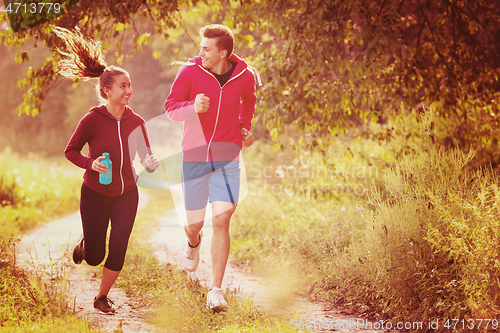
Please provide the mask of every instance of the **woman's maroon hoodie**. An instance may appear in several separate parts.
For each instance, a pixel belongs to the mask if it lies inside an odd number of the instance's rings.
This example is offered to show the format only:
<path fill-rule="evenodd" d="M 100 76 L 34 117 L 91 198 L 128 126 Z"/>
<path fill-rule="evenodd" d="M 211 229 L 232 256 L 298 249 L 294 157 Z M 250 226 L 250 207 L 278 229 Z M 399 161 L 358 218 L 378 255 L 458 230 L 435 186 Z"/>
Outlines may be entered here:
<path fill-rule="evenodd" d="M 144 159 L 148 151 L 144 135 L 148 134 L 140 128 L 145 122 L 143 118 L 135 113 L 127 105 L 120 121 L 109 113 L 105 105 L 101 105 L 93 108 L 81 119 L 65 150 L 65 155 L 67 159 L 76 165 L 86 170 L 84 174 L 84 183 L 93 190 L 110 197 L 116 197 L 136 187 L 137 176 L 132 162 L 138 152 L 142 166 L 145 166 Z M 105 152 L 109 152 L 112 163 L 112 182 L 108 185 L 99 184 L 99 173 L 92 170 L 92 162 Z M 89 156 L 85 156 L 80 152 L 87 142 L 89 147 Z"/>

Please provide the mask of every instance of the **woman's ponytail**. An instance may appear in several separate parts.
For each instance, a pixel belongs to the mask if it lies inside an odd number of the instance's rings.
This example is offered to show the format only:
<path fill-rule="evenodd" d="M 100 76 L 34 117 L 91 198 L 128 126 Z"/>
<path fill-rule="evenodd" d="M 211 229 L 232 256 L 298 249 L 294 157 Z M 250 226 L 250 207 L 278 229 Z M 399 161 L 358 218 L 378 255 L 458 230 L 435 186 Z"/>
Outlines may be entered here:
<path fill-rule="evenodd" d="M 59 73 L 65 77 L 70 78 L 98 78 L 103 74 L 107 67 L 101 49 L 101 43 L 90 38 L 86 39 L 79 31 L 75 30 L 71 31 L 67 29 L 59 27 L 55 27 L 53 30 L 56 35 L 64 41 L 67 49 L 67 53 L 57 48 L 57 50 L 65 59 L 60 60 L 58 65 Z"/>
<path fill-rule="evenodd" d="M 116 66 L 107 66 L 105 62 L 104 57 L 101 51 L 101 43 L 90 38 L 86 38 L 77 30 L 71 31 L 67 29 L 59 27 L 54 27 L 53 32 L 66 43 L 67 52 L 56 49 L 65 59 L 60 60 L 58 64 L 59 74 L 67 78 L 80 78 L 84 79 L 99 78 L 99 84 L 96 85 L 96 91 L 98 98 L 106 100 L 108 98 L 103 88 L 111 89 L 113 83 L 118 76 L 123 74 L 129 77 L 128 72 Z"/>

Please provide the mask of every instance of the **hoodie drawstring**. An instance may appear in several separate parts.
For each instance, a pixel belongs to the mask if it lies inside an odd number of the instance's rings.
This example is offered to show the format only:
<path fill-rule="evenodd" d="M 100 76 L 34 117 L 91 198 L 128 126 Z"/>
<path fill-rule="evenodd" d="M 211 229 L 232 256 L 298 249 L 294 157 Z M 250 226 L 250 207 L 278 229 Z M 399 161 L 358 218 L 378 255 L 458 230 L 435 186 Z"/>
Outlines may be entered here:
<path fill-rule="evenodd" d="M 261 86 L 263 85 L 261 79 L 261 77 L 259 71 L 255 68 L 247 64 L 247 69 L 248 69 L 254 72 L 253 73 L 255 76 L 256 74 L 258 85 Z M 192 62 L 175 61 L 170 64 L 172 65 L 187 65 L 189 66 L 196 65 L 196 63 Z"/>
<path fill-rule="evenodd" d="M 249 65 L 247 65 L 247 69 L 251 69 L 253 71 L 257 78 L 257 81 L 260 87 L 261 86 L 263 85 L 261 79 L 259 71 L 255 68 Z"/>
<path fill-rule="evenodd" d="M 170 64 L 172 65 L 186 65 L 190 66 L 192 65 L 196 65 L 196 63 L 192 62 L 191 62 L 175 61 Z"/>

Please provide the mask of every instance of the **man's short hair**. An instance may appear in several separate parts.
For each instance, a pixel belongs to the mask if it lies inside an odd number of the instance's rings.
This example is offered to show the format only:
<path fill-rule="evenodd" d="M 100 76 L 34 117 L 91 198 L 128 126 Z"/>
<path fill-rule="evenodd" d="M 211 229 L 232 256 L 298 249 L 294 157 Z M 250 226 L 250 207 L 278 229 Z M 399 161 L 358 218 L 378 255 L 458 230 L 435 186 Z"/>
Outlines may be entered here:
<path fill-rule="evenodd" d="M 220 51 L 223 50 L 227 50 L 228 54 L 227 55 L 228 59 L 231 54 L 232 54 L 234 46 L 234 37 L 231 29 L 225 26 L 217 24 L 211 24 L 213 25 L 208 25 L 200 29 L 200 36 L 207 38 L 216 38 L 216 45 Z"/>

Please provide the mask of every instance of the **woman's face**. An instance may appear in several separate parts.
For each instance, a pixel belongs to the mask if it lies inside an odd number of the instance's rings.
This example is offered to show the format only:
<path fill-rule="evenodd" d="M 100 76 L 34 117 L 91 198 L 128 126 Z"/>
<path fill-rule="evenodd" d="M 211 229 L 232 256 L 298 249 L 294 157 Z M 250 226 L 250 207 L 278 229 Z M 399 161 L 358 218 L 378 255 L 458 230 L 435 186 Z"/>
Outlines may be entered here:
<path fill-rule="evenodd" d="M 107 99 L 108 103 L 120 105 L 128 105 L 130 97 L 132 93 L 132 89 L 131 82 L 129 78 L 126 74 L 119 74 L 116 78 L 111 87 L 111 89 L 107 89 Z"/>

